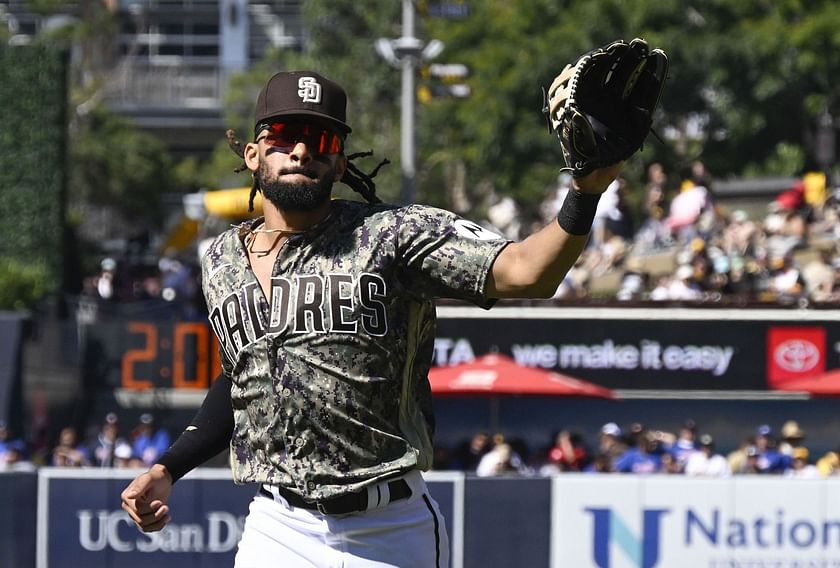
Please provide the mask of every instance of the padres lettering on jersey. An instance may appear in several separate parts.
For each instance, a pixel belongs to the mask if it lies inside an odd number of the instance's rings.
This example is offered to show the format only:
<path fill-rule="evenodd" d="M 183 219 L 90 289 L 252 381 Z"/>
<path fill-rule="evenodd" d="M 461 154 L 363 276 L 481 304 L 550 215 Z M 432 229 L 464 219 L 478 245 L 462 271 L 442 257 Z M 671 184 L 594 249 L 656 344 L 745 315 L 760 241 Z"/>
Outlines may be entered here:
<path fill-rule="evenodd" d="M 381 276 L 374 274 L 362 274 L 358 277 L 348 274 L 329 274 L 325 278 L 319 275 L 297 275 L 292 278 L 278 276 L 271 279 L 269 321 L 264 321 L 259 308 L 259 300 L 262 294 L 258 283 L 252 282 L 225 297 L 208 317 L 225 353 L 232 361 L 237 359 L 241 350 L 267 334 L 273 335 L 311 333 L 358 333 L 360 325 L 366 335 L 383 336 L 387 331 L 387 315 L 384 301 L 387 295 L 387 284 Z M 243 317 L 246 312 L 250 317 Z"/>
<path fill-rule="evenodd" d="M 371 481 L 413 468 L 428 469 L 432 462 L 433 413 L 427 376 L 433 353 L 435 321 L 433 300 L 439 297 L 456 298 L 487 306 L 483 293 L 487 272 L 506 241 L 446 211 L 422 206 L 397 207 L 336 200 L 329 219 L 304 233 L 290 238 L 277 255 L 269 294 L 264 294 L 249 266 L 241 238 L 248 227 L 234 227 L 216 238 L 202 260 L 204 291 L 212 326 L 220 341 L 223 367 L 232 380 L 231 400 L 235 412 L 230 461 L 235 482 L 256 482 L 281 484 L 309 498 L 322 499 L 357 490 Z"/>

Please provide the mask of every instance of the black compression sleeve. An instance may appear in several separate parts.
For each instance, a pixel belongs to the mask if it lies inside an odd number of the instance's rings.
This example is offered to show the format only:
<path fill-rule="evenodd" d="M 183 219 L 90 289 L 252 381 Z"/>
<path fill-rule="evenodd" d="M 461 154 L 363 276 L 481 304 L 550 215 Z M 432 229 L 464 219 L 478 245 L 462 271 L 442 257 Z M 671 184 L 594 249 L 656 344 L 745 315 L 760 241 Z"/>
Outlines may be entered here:
<path fill-rule="evenodd" d="M 561 228 L 571 235 L 582 236 L 587 235 L 590 231 L 593 224 L 601 194 L 585 193 L 570 188 L 558 214 L 558 222 Z"/>
<path fill-rule="evenodd" d="M 157 462 L 165 466 L 172 478 L 173 483 L 192 470 L 229 447 L 234 425 L 231 397 L 231 380 L 222 372 L 211 386 L 200 408 L 189 425 Z"/>

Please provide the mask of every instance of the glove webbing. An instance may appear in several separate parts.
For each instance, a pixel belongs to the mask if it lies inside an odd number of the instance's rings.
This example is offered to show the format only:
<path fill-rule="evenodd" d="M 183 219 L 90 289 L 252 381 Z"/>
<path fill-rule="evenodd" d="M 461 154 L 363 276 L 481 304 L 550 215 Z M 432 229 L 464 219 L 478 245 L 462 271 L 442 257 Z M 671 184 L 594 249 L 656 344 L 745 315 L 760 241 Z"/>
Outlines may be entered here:
<path fill-rule="evenodd" d="M 552 123 L 560 124 L 572 110 L 572 106 L 576 104 L 574 96 L 579 78 L 584 69 L 587 67 L 592 55 L 588 54 L 580 59 L 573 67 L 569 66 L 558 76 L 554 80 L 548 91 L 546 109 L 549 114 L 549 125 L 553 131 L 554 127 Z M 551 117 L 551 101 L 563 97 L 565 101 L 562 113 L 554 118 Z M 562 86 L 566 83 L 565 87 Z"/>

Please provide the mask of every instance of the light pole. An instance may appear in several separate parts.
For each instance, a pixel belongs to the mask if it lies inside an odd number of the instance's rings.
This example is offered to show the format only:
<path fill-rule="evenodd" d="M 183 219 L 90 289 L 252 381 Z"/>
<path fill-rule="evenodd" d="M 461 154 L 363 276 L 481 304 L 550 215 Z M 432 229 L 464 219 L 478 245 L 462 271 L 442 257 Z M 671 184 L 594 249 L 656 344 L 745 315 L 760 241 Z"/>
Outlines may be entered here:
<path fill-rule="evenodd" d="M 416 69 L 420 62 L 430 60 L 438 56 L 444 48 L 443 42 L 434 39 L 426 43 L 415 36 L 415 13 L 414 0 L 402 0 L 402 36 L 393 40 L 385 38 L 378 39 L 375 44 L 377 52 L 393 66 L 401 68 L 401 161 L 402 183 L 402 200 L 405 205 L 414 201 L 416 173 L 414 139 L 415 89 L 415 79 Z"/>

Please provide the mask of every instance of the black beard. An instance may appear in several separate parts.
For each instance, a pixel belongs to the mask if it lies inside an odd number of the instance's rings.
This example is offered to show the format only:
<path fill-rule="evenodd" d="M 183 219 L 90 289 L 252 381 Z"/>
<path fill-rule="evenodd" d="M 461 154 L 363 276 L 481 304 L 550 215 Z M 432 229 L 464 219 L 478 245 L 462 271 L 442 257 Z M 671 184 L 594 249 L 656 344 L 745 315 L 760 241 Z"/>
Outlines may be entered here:
<path fill-rule="evenodd" d="M 304 168 L 293 168 L 282 170 L 272 179 L 266 163 L 262 162 L 259 167 L 257 174 L 257 180 L 261 191 L 264 197 L 279 209 L 285 211 L 298 211 L 309 212 L 317 209 L 330 199 L 333 180 L 328 174 L 319 179 L 316 174 Z M 280 176 L 288 174 L 302 174 L 310 178 L 310 181 L 292 183 L 281 181 Z"/>

